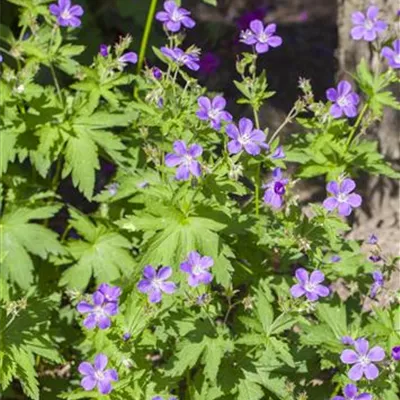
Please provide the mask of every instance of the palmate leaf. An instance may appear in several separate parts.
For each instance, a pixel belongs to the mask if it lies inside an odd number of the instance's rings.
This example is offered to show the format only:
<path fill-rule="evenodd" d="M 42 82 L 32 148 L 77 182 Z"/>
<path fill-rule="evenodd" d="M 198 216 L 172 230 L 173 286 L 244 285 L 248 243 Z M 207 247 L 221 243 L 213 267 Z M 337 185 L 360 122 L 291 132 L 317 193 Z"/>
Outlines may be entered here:
<path fill-rule="evenodd" d="M 60 206 L 48 206 L 35 209 L 21 208 L 3 215 L 0 221 L 0 227 L 2 238 L 0 252 L 0 259 L 2 260 L 1 275 L 5 279 L 15 283 L 23 289 L 27 289 L 33 283 L 33 272 L 34 266 L 30 254 L 36 255 L 45 260 L 51 254 L 56 255 L 65 253 L 65 250 L 57 239 L 57 234 L 42 226 L 36 223 L 29 223 L 30 220 L 46 219 L 51 217 L 59 210 Z"/>
<path fill-rule="evenodd" d="M 127 275 L 131 273 L 135 265 L 133 258 L 129 251 L 131 244 L 125 237 L 100 224 L 95 224 L 87 217 L 73 210 L 70 210 L 71 218 L 70 223 L 85 240 L 78 240 L 70 241 L 68 247 L 75 261 L 74 265 L 66 270 L 61 279 L 61 284 L 74 288 L 81 289 L 85 289 L 93 275 L 98 283 L 115 281 L 123 275 Z"/>

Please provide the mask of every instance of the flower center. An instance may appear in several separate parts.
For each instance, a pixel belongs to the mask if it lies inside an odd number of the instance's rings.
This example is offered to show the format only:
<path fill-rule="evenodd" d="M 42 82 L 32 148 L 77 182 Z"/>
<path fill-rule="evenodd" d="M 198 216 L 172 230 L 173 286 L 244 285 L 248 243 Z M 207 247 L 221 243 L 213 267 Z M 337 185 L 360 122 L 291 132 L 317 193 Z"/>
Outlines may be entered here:
<path fill-rule="evenodd" d="M 102 372 L 103 371 L 97 370 L 94 375 L 95 379 L 98 381 L 100 381 L 104 379 L 104 373 Z"/>
<path fill-rule="evenodd" d="M 398 54 L 393 57 L 395 63 L 400 64 L 400 54 Z"/>
<path fill-rule="evenodd" d="M 338 201 L 342 203 L 347 201 L 348 197 L 347 194 L 341 193 L 340 192 L 337 198 Z"/>
<path fill-rule="evenodd" d="M 106 315 L 105 311 L 104 310 L 101 306 L 97 306 L 94 308 L 94 312 L 97 318 L 99 318 Z"/>
<path fill-rule="evenodd" d="M 337 101 L 337 102 L 340 107 L 344 107 L 349 105 L 349 102 L 346 96 L 344 96 L 340 97 Z"/>
<path fill-rule="evenodd" d="M 362 356 L 360 357 L 359 358 L 359 363 L 364 367 L 370 364 L 370 361 L 367 356 Z"/>
<path fill-rule="evenodd" d="M 316 285 L 309 282 L 308 282 L 304 285 L 304 289 L 308 292 L 313 292 L 315 289 Z"/>
<path fill-rule="evenodd" d="M 240 144 L 244 145 L 250 142 L 251 141 L 249 136 L 246 134 L 239 136 L 238 140 Z"/>
<path fill-rule="evenodd" d="M 366 28 L 364 29 L 371 30 L 374 28 L 374 22 L 372 21 L 373 20 L 367 19 L 364 26 Z"/>
<path fill-rule="evenodd" d="M 266 43 L 268 41 L 269 35 L 264 32 L 263 32 L 258 36 L 258 40 L 263 43 Z"/>
<path fill-rule="evenodd" d="M 279 182 L 275 182 L 274 187 L 274 192 L 279 195 L 281 195 L 285 194 L 285 187 L 282 183 L 278 181 Z"/>
<path fill-rule="evenodd" d="M 191 156 L 187 154 L 184 157 L 184 164 L 188 166 L 192 161 L 193 160 L 192 156 Z"/>
<path fill-rule="evenodd" d="M 196 264 L 195 264 L 192 269 L 192 273 L 197 276 L 198 275 L 202 274 L 203 272 L 203 270 L 201 266 Z"/>
<path fill-rule="evenodd" d="M 177 7 L 176 9 L 174 9 L 171 15 L 171 20 L 174 22 L 179 22 L 181 19 L 181 15 Z"/>
<path fill-rule="evenodd" d="M 61 14 L 61 18 L 65 19 L 67 20 L 71 18 L 71 15 L 68 9 L 64 10 Z"/>
<path fill-rule="evenodd" d="M 210 119 L 217 119 L 217 118 L 219 115 L 219 110 L 214 109 L 210 109 L 212 110 L 209 110 L 208 115 Z"/>

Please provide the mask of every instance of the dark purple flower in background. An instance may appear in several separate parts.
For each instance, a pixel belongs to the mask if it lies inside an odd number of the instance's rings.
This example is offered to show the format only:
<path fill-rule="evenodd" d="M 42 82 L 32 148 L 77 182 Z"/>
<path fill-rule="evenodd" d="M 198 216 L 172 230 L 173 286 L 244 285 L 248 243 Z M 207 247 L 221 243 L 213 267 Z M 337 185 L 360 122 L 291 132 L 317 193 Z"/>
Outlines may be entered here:
<path fill-rule="evenodd" d="M 176 172 L 176 180 L 188 180 L 191 174 L 196 177 L 201 177 L 201 164 L 197 161 L 195 159 L 201 156 L 203 150 L 201 146 L 197 144 L 192 144 L 189 148 L 184 141 L 174 141 L 173 148 L 175 153 L 171 153 L 167 154 L 165 158 L 165 162 L 166 166 L 171 167 L 179 166 Z"/>
<path fill-rule="evenodd" d="M 228 122 L 232 121 L 232 115 L 228 112 L 224 110 L 226 106 L 226 100 L 221 96 L 217 96 L 212 99 L 212 101 L 208 98 L 204 96 L 200 96 L 198 100 L 199 109 L 196 113 L 199 119 L 204 120 L 209 120 L 212 128 L 219 131 L 221 127 L 221 121 L 225 121 Z"/>
<path fill-rule="evenodd" d="M 188 259 L 182 263 L 181 262 L 180 269 L 184 272 L 189 274 L 188 278 L 188 282 L 189 286 L 196 287 L 202 284 L 208 285 L 212 281 L 213 277 L 209 270 L 214 264 L 213 258 L 206 256 L 202 257 L 197 251 L 193 251 L 188 255 Z"/>
<path fill-rule="evenodd" d="M 83 323 L 84 326 L 88 329 L 93 329 L 97 326 L 101 329 L 106 329 L 111 326 L 111 322 L 110 317 L 118 313 L 118 305 L 114 302 L 107 302 L 104 295 L 100 292 L 96 291 L 92 296 L 93 305 L 85 301 L 78 302 L 77 308 L 78 312 L 84 314 L 88 314 Z"/>
<path fill-rule="evenodd" d="M 360 206 L 362 202 L 362 197 L 355 193 L 352 193 L 356 186 L 355 182 L 351 179 L 344 179 L 340 184 L 334 181 L 329 182 L 326 187 L 328 192 L 333 196 L 328 198 L 323 202 L 323 206 L 330 212 L 337 208 L 339 215 L 344 216 L 349 216 L 351 213 L 353 208 L 356 208 Z"/>
<path fill-rule="evenodd" d="M 351 31 L 351 37 L 355 40 L 359 40 L 363 39 L 370 42 L 375 40 L 379 34 L 386 30 L 387 26 L 385 22 L 378 20 L 379 9 L 375 6 L 370 6 L 367 10 L 366 15 L 359 11 L 353 13 L 352 16 L 353 27 Z"/>
<path fill-rule="evenodd" d="M 153 400 L 163 400 L 165 399 L 161 396 L 156 396 L 151 399 Z M 174 395 L 173 397 L 169 397 L 168 400 L 177 400 L 177 399 Z"/>
<path fill-rule="evenodd" d="M 0 53 L 0 63 L 4 62 L 3 61 L 3 57 Z"/>
<path fill-rule="evenodd" d="M 237 25 L 240 30 L 245 30 L 249 28 L 250 24 L 253 20 L 260 20 L 262 21 L 266 15 L 268 9 L 265 7 L 260 7 L 258 8 L 250 11 L 246 10 L 237 20 Z"/>
<path fill-rule="evenodd" d="M 124 341 L 128 341 L 131 337 L 131 333 L 127 332 L 123 334 L 123 339 Z"/>
<path fill-rule="evenodd" d="M 83 8 L 78 5 L 71 5 L 71 0 L 58 0 L 58 4 L 50 4 L 49 9 L 50 13 L 57 17 L 57 21 L 60 26 L 65 26 L 78 27 L 82 24 L 80 18 L 84 13 Z"/>
<path fill-rule="evenodd" d="M 396 346 L 392 348 L 392 352 L 391 353 L 393 360 L 398 361 L 400 361 L 400 346 Z"/>
<path fill-rule="evenodd" d="M 98 290 L 104 297 L 106 302 L 112 302 L 117 303 L 121 294 L 121 288 L 117 286 L 111 286 L 106 283 L 103 283 L 99 285 Z"/>
<path fill-rule="evenodd" d="M 173 48 L 162 47 L 161 52 L 166 56 L 171 59 L 179 65 L 181 66 L 185 66 L 191 70 L 196 71 L 200 68 L 199 63 L 199 58 L 197 54 L 193 53 L 186 53 L 181 49 L 177 47 Z"/>
<path fill-rule="evenodd" d="M 376 346 L 369 350 L 369 343 L 365 338 L 356 339 L 354 346 L 356 351 L 347 349 L 342 352 L 340 358 L 343 363 L 353 365 L 348 374 L 349 378 L 354 381 L 359 381 L 364 376 L 369 380 L 373 380 L 377 378 L 379 374 L 379 371 L 374 362 L 382 361 L 385 357 L 384 351 L 380 346 Z"/>
<path fill-rule="evenodd" d="M 207 75 L 211 75 L 215 73 L 220 65 L 221 63 L 220 58 L 215 54 L 211 52 L 205 52 L 200 58 L 199 64 L 201 72 Z"/>
<path fill-rule="evenodd" d="M 355 342 L 353 338 L 349 336 L 345 336 L 341 337 L 341 343 L 345 345 L 354 345 Z"/>
<path fill-rule="evenodd" d="M 369 255 L 369 260 L 374 263 L 377 263 L 382 260 L 381 256 L 378 254 L 374 254 L 370 256 Z"/>
<path fill-rule="evenodd" d="M 187 28 L 193 28 L 195 25 L 195 21 L 190 17 L 191 13 L 187 10 L 178 6 L 174 1 L 164 1 L 164 10 L 166 11 L 161 11 L 156 14 L 156 19 L 159 21 L 164 23 L 164 27 L 168 30 L 172 32 L 177 32 L 181 29 L 181 25 Z"/>
<path fill-rule="evenodd" d="M 270 147 L 265 143 L 266 137 L 263 131 L 259 129 L 254 129 L 253 123 L 250 119 L 246 118 L 241 118 L 239 122 L 238 127 L 234 124 L 229 124 L 226 128 L 226 132 L 228 136 L 232 139 L 228 144 L 228 150 L 230 154 L 236 154 L 240 152 L 243 148 L 249 154 L 255 156 L 261 153 L 261 148 L 266 149 Z"/>
<path fill-rule="evenodd" d="M 112 391 L 112 387 L 111 382 L 118 381 L 118 375 L 116 369 L 111 369 L 105 370 L 108 362 L 107 356 L 103 354 L 99 354 L 95 357 L 94 366 L 88 362 L 83 362 L 79 365 L 78 370 L 84 377 L 81 381 L 81 386 L 87 391 L 93 390 L 97 385 L 98 391 L 102 394 L 108 394 Z"/>
<path fill-rule="evenodd" d="M 278 146 L 275 150 L 273 154 L 271 156 L 272 159 L 284 159 L 286 157 L 284 152 L 283 150 L 283 146 Z"/>
<path fill-rule="evenodd" d="M 273 171 L 273 179 L 262 187 L 266 190 L 263 198 L 265 203 L 278 210 L 283 204 L 284 198 L 284 194 L 287 192 L 285 187 L 290 180 L 283 178 L 281 169 L 276 167 Z"/>
<path fill-rule="evenodd" d="M 335 103 L 331 105 L 330 114 L 335 118 L 341 118 L 343 114 L 350 118 L 357 116 L 357 106 L 359 103 L 360 99 L 357 93 L 353 92 L 351 84 L 347 81 L 343 80 L 338 85 L 337 89 L 331 88 L 326 91 L 326 95 L 328 100 Z"/>
<path fill-rule="evenodd" d="M 157 67 L 153 67 L 151 71 L 153 76 L 156 80 L 161 80 L 162 78 L 162 71 Z"/>
<path fill-rule="evenodd" d="M 378 238 L 375 234 L 371 234 L 368 239 L 367 243 L 373 245 L 374 245 L 378 243 Z"/>
<path fill-rule="evenodd" d="M 99 50 L 100 55 L 104 57 L 107 57 L 109 53 L 108 48 L 108 46 L 104 44 L 101 44 Z"/>
<path fill-rule="evenodd" d="M 281 36 L 274 35 L 276 31 L 276 24 L 269 24 L 265 28 L 261 20 L 254 20 L 250 23 L 250 27 L 248 30 L 241 32 L 241 42 L 242 42 L 248 45 L 255 45 L 255 49 L 257 53 L 263 53 L 268 52 L 270 47 L 276 48 L 280 46 L 283 42 Z"/>
<path fill-rule="evenodd" d="M 338 255 L 333 255 L 330 260 L 332 263 L 336 263 L 341 261 L 341 257 Z"/>
<path fill-rule="evenodd" d="M 355 385 L 351 384 L 349 384 L 344 387 L 343 391 L 344 397 L 342 396 L 336 396 L 331 400 L 372 400 L 372 395 L 367 393 L 363 393 L 359 394 L 358 389 Z"/>
<path fill-rule="evenodd" d="M 310 275 L 304 268 L 300 268 L 296 270 L 295 275 L 299 283 L 291 287 L 290 291 L 292 296 L 296 298 L 300 297 L 305 295 L 309 301 L 315 302 L 321 297 L 326 297 L 329 295 L 330 291 L 328 287 L 321 285 L 325 278 L 324 274 L 318 270 L 313 271 Z"/>
<path fill-rule="evenodd" d="M 124 68 L 127 64 L 131 63 L 132 64 L 136 64 L 138 60 L 138 57 L 136 53 L 132 52 L 128 52 L 128 53 L 123 54 L 118 60 L 122 68 Z"/>
<path fill-rule="evenodd" d="M 309 18 L 309 13 L 307 11 L 303 11 L 299 14 L 298 19 L 301 22 L 306 22 Z"/>
<path fill-rule="evenodd" d="M 388 61 L 389 66 L 395 69 L 399 69 L 400 67 L 400 39 L 398 39 L 393 42 L 393 49 L 387 46 L 383 48 L 381 53 L 383 57 L 385 57 Z"/>
<path fill-rule="evenodd" d="M 370 293 L 370 297 L 372 298 L 376 298 L 375 297 L 380 288 L 383 287 L 384 283 L 384 279 L 382 274 L 381 272 L 377 270 L 372 273 L 372 275 L 374 282 L 371 287 Z"/>
<path fill-rule="evenodd" d="M 137 287 L 139 291 L 148 295 L 148 298 L 151 303 L 159 303 L 162 299 L 162 293 L 173 294 L 176 290 L 176 284 L 171 281 L 166 281 L 172 274 L 172 269 L 168 266 L 160 268 L 157 272 L 151 265 L 147 265 L 143 271 L 143 279 L 138 283 Z"/>

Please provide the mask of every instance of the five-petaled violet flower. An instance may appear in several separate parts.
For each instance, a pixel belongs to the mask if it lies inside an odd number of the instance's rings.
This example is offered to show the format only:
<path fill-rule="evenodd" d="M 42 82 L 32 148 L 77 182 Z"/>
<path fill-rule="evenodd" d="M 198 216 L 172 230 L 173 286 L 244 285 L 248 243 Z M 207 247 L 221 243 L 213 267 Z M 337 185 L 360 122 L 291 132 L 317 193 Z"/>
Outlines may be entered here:
<path fill-rule="evenodd" d="M 188 259 L 182 263 L 181 262 L 180 269 L 184 272 L 189 273 L 188 280 L 188 284 L 193 287 L 197 287 L 201 284 L 208 284 L 212 281 L 213 277 L 209 270 L 214 264 L 213 258 L 206 256 L 202 257 L 197 251 L 193 251 L 188 254 Z"/>
<path fill-rule="evenodd" d="M 359 381 L 364 376 L 369 380 L 373 380 L 377 378 L 380 372 L 373 362 L 378 362 L 383 360 L 385 356 L 384 350 L 380 347 L 376 346 L 369 350 L 369 343 L 365 338 L 356 339 L 354 346 L 356 351 L 348 349 L 344 350 L 341 355 L 340 358 L 343 363 L 353 365 L 348 374 L 349 378 L 354 381 Z"/>
<path fill-rule="evenodd" d="M 327 190 L 332 196 L 324 200 L 323 205 L 328 211 L 332 211 L 337 208 L 339 215 L 344 216 L 349 216 L 351 213 L 353 208 L 356 208 L 360 206 L 362 202 L 362 197 L 355 193 L 352 193 L 356 186 L 355 182 L 351 179 L 344 179 L 340 184 L 334 181 L 329 182 L 327 185 Z"/>
<path fill-rule="evenodd" d="M 396 361 L 400 361 L 400 346 L 396 346 L 392 348 L 392 353 L 391 351 L 392 358 Z"/>
<path fill-rule="evenodd" d="M 116 369 L 111 369 L 105 370 L 108 362 L 107 356 L 103 354 L 99 354 L 95 357 L 94 366 L 88 362 L 83 362 L 79 365 L 78 369 L 81 375 L 85 375 L 81 381 L 81 386 L 87 391 L 93 390 L 96 386 L 101 394 L 108 394 L 112 391 L 112 387 L 111 382 L 118 381 L 118 375 Z"/>
<path fill-rule="evenodd" d="M 92 296 L 93 305 L 85 301 L 78 302 L 77 308 L 78 312 L 84 314 L 88 314 L 83 323 L 87 329 L 92 329 L 97 326 L 101 329 L 106 329 L 110 327 L 111 323 L 110 316 L 116 315 L 118 312 L 118 307 L 117 303 L 113 302 L 107 302 L 104 295 L 100 291 L 96 291 Z"/>
<path fill-rule="evenodd" d="M 178 6 L 174 1 L 164 1 L 164 10 L 166 11 L 161 11 L 156 14 L 156 19 L 159 21 L 164 23 L 164 27 L 168 30 L 172 32 L 177 32 L 181 29 L 181 25 L 187 28 L 192 28 L 195 26 L 195 22 L 190 16 L 191 13 L 187 10 Z"/>
<path fill-rule="evenodd" d="M 242 42 L 248 45 L 255 45 L 255 49 L 257 53 L 263 53 L 268 52 L 270 47 L 275 48 L 280 46 L 283 42 L 280 36 L 275 35 L 276 29 L 276 24 L 269 24 L 265 28 L 261 20 L 256 19 L 251 22 L 248 30 L 241 32 L 241 42 Z"/>
<path fill-rule="evenodd" d="M 209 120 L 212 127 L 216 130 L 220 130 L 221 126 L 221 121 L 232 121 L 232 115 L 228 112 L 224 110 L 226 105 L 226 100 L 221 96 L 217 96 L 212 99 L 212 101 L 208 98 L 204 96 L 200 96 L 198 100 L 199 109 L 196 113 L 199 119 L 204 120 Z"/>
<path fill-rule="evenodd" d="M 147 265 L 143 271 L 143 279 L 138 283 L 137 287 L 139 291 L 148 295 L 148 298 L 151 303 L 157 303 L 161 301 L 163 292 L 169 294 L 173 294 L 176 290 L 176 286 L 174 282 L 166 280 L 172 275 L 172 270 L 170 266 L 163 267 L 156 271 L 151 265 Z"/>
<path fill-rule="evenodd" d="M 58 0 L 58 4 L 52 4 L 49 6 L 49 10 L 53 15 L 57 17 L 57 21 L 60 26 L 65 26 L 78 27 L 82 24 L 80 18 L 84 12 L 82 7 L 78 5 L 71 5 L 71 0 Z"/>
<path fill-rule="evenodd" d="M 278 210 L 283 204 L 284 198 L 286 191 L 285 187 L 289 181 L 288 179 L 282 177 L 282 172 L 280 168 L 275 168 L 273 171 L 273 179 L 262 187 L 266 189 L 263 199 L 265 203 Z"/>
<path fill-rule="evenodd" d="M 360 100 L 358 94 L 352 91 L 351 85 L 348 81 L 342 80 L 338 85 L 337 89 L 333 88 L 328 89 L 326 92 L 327 99 L 333 103 L 330 108 L 330 114 L 335 118 L 341 118 L 343 114 L 350 118 L 357 116 L 357 106 Z"/>
<path fill-rule="evenodd" d="M 321 285 L 325 278 L 324 274 L 318 270 L 313 271 L 310 275 L 304 268 L 300 268 L 296 270 L 295 275 L 299 283 L 291 287 L 290 291 L 293 297 L 297 298 L 305 295 L 309 301 L 315 302 L 321 297 L 326 297 L 329 295 L 330 291 L 328 287 Z"/>
<path fill-rule="evenodd" d="M 121 68 L 124 68 L 128 63 L 135 64 L 137 63 L 138 59 L 138 57 L 136 53 L 132 52 L 128 52 L 128 53 L 123 54 L 118 60 L 121 66 Z"/>
<path fill-rule="evenodd" d="M 385 22 L 378 20 L 379 9 L 375 6 L 370 6 L 367 10 L 366 15 L 359 11 L 353 13 L 352 16 L 353 27 L 351 31 L 351 37 L 355 40 L 359 40 L 363 39 L 370 42 L 375 40 L 379 34 L 386 30 L 387 26 Z"/>
<path fill-rule="evenodd" d="M 195 159 L 201 156 L 203 150 L 201 146 L 197 144 L 193 144 L 187 147 L 185 141 L 175 141 L 173 148 L 175 153 L 171 153 L 167 154 L 165 158 L 165 162 L 166 166 L 171 167 L 179 166 L 176 172 L 175 176 L 177 180 L 188 180 L 191 174 L 192 175 L 198 178 L 201 174 L 201 164 L 197 161 Z"/>
<path fill-rule="evenodd" d="M 376 298 L 375 297 L 381 287 L 383 287 L 384 283 L 384 279 L 382 274 L 381 272 L 377 270 L 372 273 L 372 275 L 374 282 L 371 287 L 370 293 L 370 297 L 372 298 Z"/>
<path fill-rule="evenodd" d="M 389 66 L 395 69 L 399 69 L 400 67 L 400 39 L 398 39 L 393 42 L 393 49 L 387 46 L 383 48 L 381 54 L 388 60 Z"/>
<path fill-rule="evenodd" d="M 199 63 L 199 56 L 194 53 L 187 53 L 181 49 L 177 47 L 173 48 L 162 47 L 161 52 L 166 56 L 176 62 L 177 64 L 186 66 L 188 68 L 194 71 L 196 71 L 200 68 Z"/>
<path fill-rule="evenodd" d="M 243 148 L 249 154 L 254 156 L 260 154 L 261 148 L 268 149 L 268 145 L 265 143 L 266 137 L 263 131 L 259 129 L 254 129 L 253 123 L 250 119 L 246 118 L 241 118 L 239 122 L 238 127 L 234 124 L 227 125 L 226 130 L 227 135 L 232 139 L 228 144 L 228 150 L 230 154 L 236 154 L 240 152 Z"/>
<path fill-rule="evenodd" d="M 367 393 L 363 393 L 359 394 L 358 389 L 355 385 L 351 384 L 349 384 L 344 387 L 343 392 L 344 396 L 336 396 L 331 400 L 372 400 L 372 395 Z"/>

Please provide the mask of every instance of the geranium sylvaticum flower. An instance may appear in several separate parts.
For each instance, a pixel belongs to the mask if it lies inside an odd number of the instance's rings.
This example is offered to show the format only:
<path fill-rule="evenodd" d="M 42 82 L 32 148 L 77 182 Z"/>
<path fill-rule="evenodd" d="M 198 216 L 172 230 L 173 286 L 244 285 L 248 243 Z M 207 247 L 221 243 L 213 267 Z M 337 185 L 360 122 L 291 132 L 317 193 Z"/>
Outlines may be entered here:
<path fill-rule="evenodd" d="M 352 86 L 348 81 L 342 80 L 338 85 L 337 89 L 333 88 L 328 89 L 326 93 L 327 99 L 333 103 L 330 108 L 330 114 L 335 118 L 339 118 L 345 115 L 350 118 L 356 117 L 357 113 L 357 107 L 360 100 L 358 94 L 352 91 Z"/>
<path fill-rule="evenodd" d="M 354 345 L 355 342 L 353 338 L 349 336 L 344 336 L 340 338 L 342 339 L 341 340 L 342 344 L 347 345 Z"/>
<path fill-rule="evenodd" d="M 213 277 L 209 270 L 214 264 L 213 258 L 206 256 L 202 257 L 197 251 L 193 251 L 188 254 L 188 259 L 182 263 L 181 262 L 180 268 L 182 271 L 188 274 L 188 284 L 193 287 L 199 286 L 201 284 L 208 284 L 212 281 Z"/>
<path fill-rule="evenodd" d="M 241 42 L 242 42 L 248 45 L 254 45 L 257 53 L 263 53 L 268 52 L 270 47 L 276 48 L 282 44 L 282 37 L 275 35 L 276 29 L 276 24 L 270 24 L 265 27 L 261 20 L 256 19 L 250 22 L 249 29 L 241 33 Z"/>
<path fill-rule="evenodd" d="M 388 61 L 389 66 L 395 69 L 399 69 L 400 67 L 400 39 L 398 39 L 393 42 L 393 48 L 386 46 L 383 48 L 381 53 L 383 57 L 385 57 Z"/>
<path fill-rule="evenodd" d="M 400 346 L 396 346 L 392 348 L 391 355 L 393 359 L 393 360 L 398 361 L 400 361 Z"/>
<path fill-rule="evenodd" d="M 254 156 L 260 154 L 261 149 L 267 149 L 270 147 L 265 143 L 266 137 L 263 131 L 259 129 L 254 129 L 253 123 L 250 119 L 246 118 L 240 118 L 238 126 L 231 124 L 227 125 L 226 130 L 227 135 L 232 139 L 228 144 L 228 150 L 230 154 L 235 154 L 239 153 L 243 149 L 249 154 Z"/>
<path fill-rule="evenodd" d="M 358 388 L 353 384 L 349 384 L 345 386 L 343 390 L 343 395 L 345 396 L 336 396 L 331 400 L 372 400 L 372 395 L 367 393 L 361 393 L 359 394 Z"/>
<path fill-rule="evenodd" d="M 263 199 L 265 203 L 276 209 L 282 207 L 284 200 L 284 196 L 286 192 L 286 186 L 290 180 L 283 178 L 282 172 L 280 168 L 274 168 L 272 175 L 272 180 L 265 185 L 263 185 L 263 188 L 266 189 Z"/>
<path fill-rule="evenodd" d="M 311 275 L 303 268 L 298 268 L 295 273 L 295 275 L 299 283 L 291 287 L 290 291 L 292 296 L 296 298 L 303 296 L 306 296 L 309 301 L 317 301 L 320 297 L 324 297 L 328 296 L 330 292 L 329 288 L 321 284 L 325 278 L 324 274 L 318 270 L 313 271 Z"/>
<path fill-rule="evenodd" d="M 333 255 L 330 260 L 331 262 L 336 263 L 341 261 L 341 257 L 338 255 Z"/>
<path fill-rule="evenodd" d="M 84 376 L 81 382 L 81 386 L 87 391 L 93 390 L 97 385 L 98 391 L 102 394 L 109 394 L 112 390 L 112 382 L 118 381 L 118 375 L 116 369 L 105 369 L 107 365 L 108 361 L 107 356 L 103 354 L 99 354 L 95 357 L 94 366 L 88 362 L 83 362 L 79 365 L 78 369 L 80 374 Z"/>
<path fill-rule="evenodd" d="M 200 68 L 199 63 L 199 57 L 195 52 L 188 53 L 177 47 L 173 48 L 162 47 L 161 52 L 166 56 L 171 59 L 179 65 L 181 66 L 185 66 L 191 70 L 196 71 Z"/>
<path fill-rule="evenodd" d="M 58 4 L 52 4 L 49 6 L 49 10 L 53 15 L 57 17 L 57 23 L 61 26 L 65 26 L 78 27 L 81 25 L 81 21 L 79 17 L 80 17 L 84 14 L 83 8 L 79 5 L 72 5 L 70 0 L 58 0 Z"/>
<path fill-rule="evenodd" d="M 118 306 L 116 302 L 107 302 L 105 297 L 100 291 L 96 291 L 92 296 L 93 305 L 85 301 L 78 302 L 77 308 L 78 312 L 84 314 L 88 314 L 83 323 L 84 326 L 88 329 L 92 329 L 97 326 L 101 329 L 106 329 L 111 326 L 111 322 L 110 317 L 118 313 Z"/>
<path fill-rule="evenodd" d="M 162 293 L 173 294 L 176 290 L 176 284 L 171 281 L 166 281 L 172 275 L 172 271 L 171 267 L 167 266 L 160 268 L 157 272 L 151 265 L 147 265 L 143 271 L 143 279 L 138 283 L 137 287 L 139 291 L 148 295 L 148 298 L 151 303 L 159 303 L 162 299 Z"/>
<path fill-rule="evenodd" d="M 165 162 L 166 166 L 171 167 L 179 166 L 176 172 L 176 180 L 188 180 L 191 174 L 192 175 L 198 178 L 201 174 L 201 164 L 195 159 L 201 156 L 203 150 L 201 146 L 197 144 L 193 144 L 187 147 L 185 141 L 175 141 L 173 148 L 175 153 L 171 153 L 167 154 L 165 158 Z"/>
<path fill-rule="evenodd" d="M 101 44 L 99 50 L 100 55 L 103 57 L 107 57 L 109 53 L 108 50 L 108 46 L 104 44 Z"/>
<path fill-rule="evenodd" d="M 351 31 L 351 37 L 355 40 L 360 40 L 362 39 L 370 42 L 375 40 L 377 36 L 386 30 L 387 26 L 385 22 L 378 20 L 379 9 L 375 6 L 370 6 L 367 10 L 365 14 L 360 11 L 354 12 L 352 16 L 353 27 Z"/>
<path fill-rule="evenodd" d="M 190 16 L 191 13 L 187 10 L 183 8 L 178 6 L 174 1 L 164 1 L 164 11 L 161 11 L 156 14 L 156 19 L 159 21 L 164 23 L 164 27 L 168 30 L 172 32 L 178 32 L 181 28 L 182 25 L 187 28 L 192 28 L 195 26 L 195 22 Z"/>
<path fill-rule="evenodd" d="M 136 64 L 138 60 L 138 57 L 136 53 L 133 52 L 129 52 L 122 55 L 122 56 L 118 58 L 121 68 L 123 68 L 128 64 Z"/>
<path fill-rule="evenodd" d="M 285 154 L 283 150 L 283 146 L 279 146 L 275 149 L 274 153 L 271 156 L 272 159 L 283 159 L 285 158 Z"/>
<path fill-rule="evenodd" d="M 198 100 L 199 109 L 196 113 L 199 119 L 204 120 L 210 121 L 210 125 L 216 130 L 220 130 L 221 126 L 221 121 L 225 121 L 228 122 L 232 120 L 232 115 L 228 112 L 224 110 L 226 106 L 226 100 L 221 96 L 216 96 L 211 100 L 205 96 L 201 96 Z"/>
<path fill-rule="evenodd" d="M 340 183 L 334 181 L 328 182 L 326 189 L 332 196 L 324 200 L 323 205 L 328 211 L 332 211 L 337 208 L 339 215 L 344 216 L 349 216 L 351 213 L 353 208 L 357 208 L 362 204 L 362 200 L 361 196 L 353 192 L 356 187 L 355 182 L 351 179 L 346 178 Z"/>
<path fill-rule="evenodd" d="M 371 298 L 375 298 L 380 288 L 383 287 L 384 283 L 384 279 L 382 274 L 381 272 L 377 270 L 372 273 L 372 276 L 374 281 L 371 287 L 370 292 L 370 296 Z"/>
<path fill-rule="evenodd" d="M 374 245 L 378 243 L 378 238 L 375 234 L 371 234 L 368 239 L 367 242 L 369 244 Z"/>
<path fill-rule="evenodd" d="M 379 371 L 374 362 L 382 361 L 385 357 L 385 352 L 380 346 L 376 346 L 369 350 L 369 342 L 363 338 L 359 338 L 354 342 L 355 351 L 353 350 L 347 349 L 342 352 L 340 358 L 343 363 L 353 365 L 349 371 L 348 376 L 351 380 L 356 381 L 360 380 L 364 376 L 369 380 L 373 380 L 377 378 L 379 374 Z"/>

